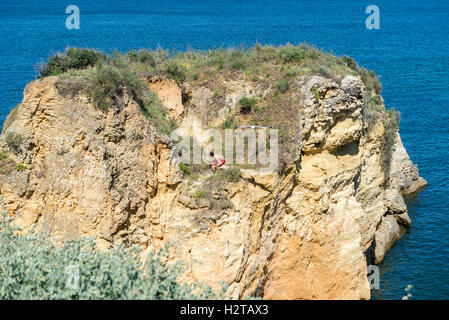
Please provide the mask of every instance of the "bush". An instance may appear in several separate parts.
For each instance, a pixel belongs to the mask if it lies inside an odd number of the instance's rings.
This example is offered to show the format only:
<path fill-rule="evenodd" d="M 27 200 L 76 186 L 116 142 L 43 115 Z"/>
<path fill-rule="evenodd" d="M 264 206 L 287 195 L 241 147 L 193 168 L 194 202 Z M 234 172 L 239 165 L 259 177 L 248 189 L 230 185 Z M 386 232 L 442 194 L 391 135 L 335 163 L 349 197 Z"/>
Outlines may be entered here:
<path fill-rule="evenodd" d="M 106 65 L 99 68 L 92 76 L 86 88 L 87 89 L 87 93 L 93 101 L 95 107 L 104 111 L 108 110 L 109 106 L 116 104 L 117 100 L 123 95 L 125 87 L 123 76 L 118 68 L 110 65 Z"/>
<path fill-rule="evenodd" d="M 179 83 L 182 83 L 186 78 L 186 67 L 182 66 L 175 61 L 173 60 L 169 60 L 166 64 L 165 72 L 169 78 L 174 80 Z"/>
<path fill-rule="evenodd" d="M 206 284 L 198 283 L 191 286 L 187 284 L 180 284 L 177 280 L 182 271 L 182 265 L 178 263 L 170 268 L 163 262 L 167 254 L 164 250 L 155 255 L 149 255 L 145 266 L 139 260 L 140 248 L 135 246 L 127 250 L 123 244 L 104 252 L 97 251 L 95 247 L 95 241 L 89 238 L 85 238 L 66 242 L 61 246 L 57 247 L 40 235 L 32 233 L 25 235 L 17 234 L 18 228 L 13 224 L 7 214 L 1 194 L 0 197 L 0 256 L 0 300 L 33 299 L 199 299 L 207 299 L 217 297 Z"/>
<path fill-rule="evenodd" d="M 15 170 L 19 172 L 21 172 L 25 170 L 27 168 L 26 165 L 25 165 L 21 163 L 17 163 L 15 166 Z"/>
<path fill-rule="evenodd" d="M 197 200 L 201 198 L 206 197 L 207 194 L 208 196 L 208 192 L 203 190 L 197 190 L 193 195 L 192 197 L 196 200 Z"/>
<path fill-rule="evenodd" d="M 71 94 L 74 92 L 85 91 L 92 101 L 95 107 L 100 110 L 107 111 L 112 106 L 120 108 L 122 103 L 122 99 L 125 92 L 139 105 L 143 113 L 150 121 L 153 126 L 160 132 L 168 135 L 177 123 L 168 118 L 166 109 L 155 95 L 147 86 L 140 74 L 138 69 L 132 62 L 132 57 L 117 54 L 107 63 L 97 65 L 89 75 L 81 80 L 77 79 L 62 80 L 58 81 L 57 85 L 58 91 L 62 94 Z"/>
<path fill-rule="evenodd" d="M 233 129 L 234 127 L 235 116 L 233 115 L 228 115 L 225 120 L 222 124 L 222 129 Z"/>
<path fill-rule="evenodd" d="M 240 175 L 240 169 L 236 167 L 233 168 L 225 170 L 221 170 L 219 174 L 225 178 L 228 182 L 235 182 L 239 181 Z"/>
<path fill-rule="evenodd" d="M 156 65 L 156 59 L 153 55 L 153 54 L 146 50 L 142 49 L 137 52 L 133 51 L 130 51 L 127 55 L 134 61 L 150 65 L 148 66 L 155 67 Z"/>
<path fill-rule="evenodd" d="M 238 182 L 240 178 L 240 169 L 237 167 L 221 170 L 216 173 L 215 174 L 208 177 L 208 181 L 221 181 L 234 182 Z"/>
<path fill-rule="evenodd" d="M 282 93 L 284 93 L 288 91 L 290 84 L 288 80 L 286 79 L 282 79 L 278 82 L 277 87 L 278 91 Z"/>
<path fill-rule="evenodd" d="M 180 169 L 184 174 L 189 175 L 193 172 L 192 171 L 189 164 L 180 163 L 179 166 Z"/>
<path fill-rule="evenodd" d="M 0 153 L 0 174 L 4 174 L 10 172 L 14 167 L 14 161 L 8 157 L 8 156 L 4 150 L 1 150 Z"/>
<path fill-rule="evenodd" d="M 346 65 L 352 69 L 356 70 L 358 69 L 358 65 L 355 61 L 355 60 L 350 57 L 346 56 L 343 56 L 342 59 L 345 64 L 346 62 Z"/>
<path fill-rule="evenodd" d="M 5 141 L 10 148 L 16 151 L 18 150 L 23 140 L 22 136 L 13 132 L 10 132 L 6 135 L 5 140 Z"/>
<path fill-rule="evenodd" d="M 239 103 L 241 107 L 240 109 L 241 113 L 246 114 L 250 113 L 252 109 L 256 104 L 256 100 L 244 97 L 239 100 Z"/>
<path fill-rule="evenodd" d="M 385 107 L 384 107 L 382 99 L 380 95 L 373 94 L 371 91 L 365 89 L 363 97 L 364 105 L 365 108 L 370 110 L 380 112 L 385 111 Z"/>
<path fill-rule="evenodd" d="M 394 149 L 395 137 L 398 130 L 400 116 L 399 112 L 395 111 L 394 108 L 382 113 L 382 119 L 384 123 L 384 135 L 381 148 L 382 158 L 382 167 L 384 168 L 384 172 L 388 177 L 391 159 Z"/>
<path fill-rule="evenodd" d="M 246 65 L 245 56 L 243 52 L 244 51 L 236 50 L 232 50 L 231 53 L 229 60 L 231 70 L 241 70 L 245 69 Z"/>
<path fill-rule="evenodd" d="M 364 68 L 360 68 L 359 70 L 361 78 L 361 79 L 365 85 L 367 90 L 371 92 L 372 91 L 376 92 L 375 93 L 375 94 L 380 95 L 382 91 L 382 86 L 379 79 L 375 73 L 374 71 L 371 71 Z"/>
<path fill-rule="evenodd" d="M 71 69 L 75 69 L 77 70 L 92 67 L 98 63 L 105 60 L 105 54 L 91 49 L 67 48 L 63 54 L 59 53 L 49 58 L 48 62 L 42 66 L 39 72 L 39 78 L 58 75 L 66 72 Z"/>
<path fill-rule="evenodd" d="M 280 47 L 278 55 L 282 63 L 298 63 L 306 59 L 308 55 L 308 50 L 306 46 L 305 45 L 297 46 L 289 45 L 284 46 Z"/>

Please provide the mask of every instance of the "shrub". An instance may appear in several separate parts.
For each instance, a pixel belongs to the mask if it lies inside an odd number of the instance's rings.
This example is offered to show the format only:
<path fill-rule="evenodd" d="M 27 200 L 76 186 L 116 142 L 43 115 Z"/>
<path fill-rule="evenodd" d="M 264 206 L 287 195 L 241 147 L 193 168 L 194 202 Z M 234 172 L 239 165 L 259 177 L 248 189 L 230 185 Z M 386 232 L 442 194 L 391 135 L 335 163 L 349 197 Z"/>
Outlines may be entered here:
<path fill-rule="evenodd" d="M 4 150 L 1 150 L 0 153 L 0 174 L 4 174 L 10 172 L 14 167 L 14 161 L 8 157 L 8 156 Z"/>
<path fill-rule="evenodd" d="M 352 69 L 356 70 L 358 69 L 358 65 L 355 61 L 355 60 L 350 57 L 346 56 L 343 56 L 342 59 L 345 64 L 346 62 L 346 65 Z"/>
<path fill-rule="evenodd" d="M 15 166 L 15 170 L 19 172 L 24 171 L 26 169 L 26 165 L 25 165 L 21 163 L 17 163 Z"/>
<path fill-rule="evenodd" d="M 31 233 L 24 235 L 17 233 L 18 228 L 11 222 L 0 194 L 0 256 L 0 300 L 33 299 L 199 299 L 209 299 L 217 297 L 206 284 L 200 283 L 191 285 L 178 283 L 177 279 L 183 270 L 182 264 L 178 263 L 171 267 L 166 266 L 167 251 L 163 250 L 157 254 L 149 255 L 144 266 L 139 259 L 141 252 L 140 248 L 136 246 L 128 249 L 122 244 L 104 252 L 99 252 L 95 247 L 95 241 L 89 238 L 85 238 L 66 242 L 61 246 L 56 246 L 41 235 Z"/>
<path fill-rule="evenodd" d="M 361 79 L 364 83 L 368 91 L 373 91 L 378 95 L 380 95 L 382 91 L 382 86 L 379 79 L 376 75 L 374 71 L 371 71 L 364 68 L 360 68 L 359 70 L 361 78 Z"/>
<path fill-rule="evenodd" d="M 230 68 L 233 70 L 243 70 L 246 66 L 246 64 L 243 55 L 237 55 L 235 54 L 231 56 L 230 63 Z"/>
<path fill-rule="evenodd" d="M 192 171 L 189 164 L 180 163 L 179 166 L 180 169 L 184 174 L 189 175 L 193 172 Z"/>
<path fill-rule="evenodd" d="M 391 109 L 382 114 L 382 119 L 384 123 L 384 137 L 381 148 L 382 156 L 383 161 L 382 166 L 387 177 L 388 176 L 391 158 L 394 151 L 394 147 L 396 132 L 398 131 L 400 114 L 393 109 Z"/>
<path fill-rule="evenodd" d="M 134 61 L 149 65 L 149 66 L 154 67 L 156 66 L 156 59 L 153 54 L 146 50 L 142 49 L 137 52 L 133 51 L 130 51 L 127 55 Z"/>
<path fill-rule="evenodd" d="M 239 100 L 239 103 L 241 107 L 240 109 L 241 113 L 246 114 L 250 113 L 252 109 L 256 104 L 256 100 L 244 97 Z"/>
<path fill-rule="evenodd" d="M 253 63 L 260 63 L 276 59 L 278 53 L 278 49 L 274 46 L 262 45 L 260 43 L 256 43 L 255 46 L 249 49 L 248 54 L 250 58 Z"/>
<path fill-rule="evenodd" d="M 289 45 L 285 45 L 287 46 L 281 46 L 279 49 L 278 55 L 282 63 L 298 63 L 306 59 L 308 55 L 308 50 L 306 46 L 305 45 L 297 46 Z"/>
<path fill-rule="evenodd" d="M 109 106 L 114 105 L 117 101 L 118 98 L 122 96 L 124 89 L 123 77 L 118 68 L 110 65 L 106 65 L 101 67 L 97 70 L 90 79 L 86 88 L 87 89 L 87 93 L 92 99 L 95 107 L 99 109 L 104 111 L 108 110 Z"/>
<path fill-rule="evenodd" d="M 208 181 L 221 181 L 223 180 L 229 182 L 235 182 L 239 181 L 240 177 L 240 168 L 236 167 L 235 167 L 227 169 L 221 170 L 216 173 L 215 174 L 208 177 Z"/>
<path fill-rule="evenodd" d="M 169 60 L 166 64 L 165 71 L 167 75 L 169 78 L 174 80 L 179 83 L 182 83 L 186 78 L 186 68 L 175 61 L 173 60 Z"/>
<path fill-rule="evenodd" d="M 5 141 L 10 148 L 16 151 L 18 150 L 23 140 L 22 136 L 13 132 L 10 132 L 6 135 L 5 140 Z"/>
<path fill-rule="evenodd" d="M 71 69 L 75 69 L 77 70 L 92 67 L 98 63 L 105 60 L 105 54 L 91 49 L 69 48 L 63 53 L 59 53 L 49 58 L 48 62 L 42 66 L 39 72 L 39 78 L 58 75 L 66 72 Z"/>
<path fill-rule="evenodd" d="M 228 115 L 225 120 L 222 124 L 222 129 L 230 129 L 234 128 L 235 115 Z"/>
<path fill-rule="evenodd" d="M 81 91 L 85 91 L 92 101 L 96 108 L 106 112 L 110 106 L 121 107 L 123 96 L 125 92 L 139 105 L 143 113 L 150 121 L 153 126 L 160 132 L 165 134 L 169 134 L 176 124 L 174 120 L 168 118 L 166 110 L 155 94 L 149 89 L 140 74 L 138 68 L 132 63 L 132 57 L 116 54 L 109 62 L 96 66 L 89 76 L 82 79 L 59 80 L 57 84 L 58 91 L 62 94 L 72 94 Z"/>
<path fill-rule="evenodd" d="M 319 66 L 316 70 L 316 72 L 320 75 L 324 77 L 330 76 L 332 74 L 332 70 L 329 68 L 325 66 Z"/>
<path fill-rule="evenodd" d="M 207 192 L 202 190 L 198 190 L 193 194 L 193 198 L 196 200 L 197 200 L 206 196 L 207 194 Z"/>
<path fill-rule="evenodd" d="M 220 173 L 220 175 L 224 177 L 228 182 L 236 182 L 239 180 L 240 176 L 240 169 L 236 167 L 225 170 L 221 170 Z"/>
<path fill-rule="evenodd" d="M 284 78 L 285 79 L 281 79 L 277 84 L 277 90 L 282 93 L 284 93 L 288 91 L 290 84 L 288 80 Z"/>
<path fill-rule="evenodd" d="M 5 151 L 3 150 L 1 150 L 0 153 L 0 161 L 1 161 L 7 158 L 7 155 Z"/>
<path fill-rule="evenodd" d="M 381 96 L 379 95 L 374 94 L 370 91 L 369 90 L 365 90 L 363 96 L 364 100 L 364 107 L 367 109 L 374 111 L 381 112 L 385 110 Z"/>

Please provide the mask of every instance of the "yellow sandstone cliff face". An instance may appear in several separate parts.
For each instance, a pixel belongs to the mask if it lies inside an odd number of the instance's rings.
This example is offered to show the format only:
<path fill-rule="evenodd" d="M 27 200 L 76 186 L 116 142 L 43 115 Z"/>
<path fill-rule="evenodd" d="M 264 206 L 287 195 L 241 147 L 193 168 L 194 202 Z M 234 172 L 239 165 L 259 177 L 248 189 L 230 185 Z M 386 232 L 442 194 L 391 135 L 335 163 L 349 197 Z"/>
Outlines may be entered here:
<path fill-rule="evenodd" d="M 40 231 L 47 232 L 57 241 L 76 238 L 82 235 L 96 236 L 99 247 L 103 249 L 122 241 L 129 245 L 138 243 L 149 253 L 170 242 L 170 259 L 184 261 L 188 266 L 182 280 L 191 281 L 204 280 L 218 290 L 220 280 L 230 284 L 229 293 L 236 299 L 251 294 L 270 299 L 369 299 L 370 293 L 366 272 L 367 264 L 381 261 L 392 243 L 400 237 L 399 224 L 407 226 L 410 222 L 401 194 L 413 192 L 425 184 L 403 147 L 398 133 L 388 175 L 382 167 L 381 144 L 385 128 L 381 120 L 368 127 L 363 118 L 362 83 L 356 78 L 348 76 L 340 83 L 318 77 L 302 78 L 296 84 L 301 96 L 298 100 L 299 130 L 302 138 L 297 147 L 298 157 L 278 174 L 261 176 L 244 174 L 235 182 L 229 182 L 218 192 L 212 191 L 212 198 L 227 205 L 212 206 L 209 200 L 192 196 L 205 177 L 193 182 L 185 178 L 172 156 L 173 145 L 167 137 L 160 136 L 141 113 L 137 104 L 125 96 L 124 107 L 119 109 L 110 108 L 107 113 L 95 110 L 85 97 L 66 99 L 59 95 L 55 87 L 56 77 L 34 81 L 25 88 L 23 101 L 7 118 L 0 141 L 0 148 L 8 151 L 12 159 L 27 166 L 24 171 L 6 170 L 0 174 L 0 192 L 18 224 L 26 230 L 34 226 Z M 168 109 L 184 126 L 196 117 L 215 124 L 224 118 L 227 109 L 219 110 L 211 117 L 208 113 L 207 99 L 211 93 L 208 88 L 189 86 L 180 89 L 174 81 L 153 78 L 148 83 Z M 243 80 L 227 84 L 226 108 L 234 108 L 240 98 L 249 94 L 265 95 L 271 88 L 255 88 Z M 18 150 L 12 150 L 4 140 L 10 132 L 21 134 L 25 138 Z M 183 104 L 183 89 L 190 97 L 189 106 Z M 311 88 L 317 88 L 319 98 Z"/>

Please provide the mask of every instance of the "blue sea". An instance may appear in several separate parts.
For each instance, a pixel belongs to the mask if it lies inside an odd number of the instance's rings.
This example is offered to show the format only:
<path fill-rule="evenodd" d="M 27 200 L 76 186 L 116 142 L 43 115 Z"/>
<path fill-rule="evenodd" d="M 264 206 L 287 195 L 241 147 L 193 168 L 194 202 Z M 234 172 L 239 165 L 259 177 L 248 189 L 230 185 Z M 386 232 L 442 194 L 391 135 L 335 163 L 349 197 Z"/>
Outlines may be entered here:
<path fill-rule="evenodd" d="M 372 290 L 373 299 L 400 299 L 405 293 L 404 288 L 409 284 L 413 285 L 413 299 L 447 299 L 449 295 L 449 281 L 446 274 L 449 269 L 449 109 L 449 1 L 445 0 L 342 0 L 288 1 L 259 0 L 255 1 L 210 0 L 198 1 L 162 0 L 137 1 L 107 0 L 90 1 L 86 0 L 47 1 L 25 0 L 0 0 L 0 121 L 4 120 L 9 111 L 20 102 L 25 85 L 36 77 L 38 65 L 50 55 L 69 46 L 88 47 L 109 51 L 116 50 L 125 52 L 132 49 L 161 47 L 167 49 L 206 49 L 222 46 L 247 46 L 258 42 L 263 44 L 308 43 L 338 55 L 349 55 L 364 66 L 380 75 L 384 87 L 383 96 L 387 106 L 395 108 L 401 112 L 400 133 L 411 158 L 419 167 L 420 173 L 430 183 L 426 190 L 407 200 L 413 224 L 403 238 L 395 244 L 380 267 L 380 290 Z M 66 29 L 66 7 L 73 4 L 80 8 L 80 30 Z M 376 4 L 380 11 L 380 29 L 366 29 L 367 5 Z"/>

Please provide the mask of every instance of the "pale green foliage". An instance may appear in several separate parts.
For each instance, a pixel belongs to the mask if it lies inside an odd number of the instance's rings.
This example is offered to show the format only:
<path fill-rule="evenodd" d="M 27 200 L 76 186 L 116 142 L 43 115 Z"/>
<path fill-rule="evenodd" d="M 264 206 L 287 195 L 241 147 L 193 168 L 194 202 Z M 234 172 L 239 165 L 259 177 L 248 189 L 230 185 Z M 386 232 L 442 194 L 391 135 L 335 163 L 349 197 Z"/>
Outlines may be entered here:
<path fill-rule="evenodd" d="M 106 112 L 111 107 L 116 107 L 121 108 L 123 101 L 123 95 L 126 91 L 140 107 L 143 113 L 150 121 L 153 126 L 160 132 L 168 135 L 175 126 L 175 122 L 167 116 L 167 111 L 155 93 L 150 90 L 141 76 L 142 71 L 149 66 L 145 64 L 150 58 L 143 52 L 139 52 L 136 58 L 132 55 L 123 55 L 119 53 L 115 53 L 104 62 L 85 72 L 85 76 L 80 78 L 69 78 L 62 76 L 56 84 L 59 93 L 65 96 L 75 96 L 81 92 L 85 92 L 91 99 L 95 107 Z M 134 59 L 139 59 L 136 63 Z"/>
<path fill-rule="evenodd" d="M 23 137 L 19 134 L 14 133 L 16 132 L 10 132 L 6 135 L 5 140 L 6 142 L 9 147 L 14 150 L 18 150 L 23 140 Z"/>
<path fill-rule="evenodd" d="M 17 233 L 18 228 L 13 224 L 7 214 L 1 194 L 0 197 L 0 300 L 9 299 L 195 299 L 199 298 L 204 299 L 217 298 L 206 284 L 196 284 L 192 286 L 178 283 L 177 279 L 182 271 L 182 265 L 178 263 L 169 268 L 163 261 L 166 254 L 165 249 L 156 255 L 150 255 L 147 260 L 147 264 L 143 267 L 138 258 L 140 251 L 139 246 L 128 249 L 121 245 L 107 251 L 100 252 L 95 249 L 95 240 L 88 238 L 78 239 L 74 241 L 66 242 L 62 246 L 57 247 L 43 236 L 32 233 L 21 235 Z M 70 289 L 71 277 L 67 270 L 68 266 L 75 266 L 79 271 L 79 289 Z"/>
<path fill-rule="evenodd" d="M 0 150 L 0 174 L 2 174 L 6 173 L 10 171 L 14 168 L 14 162 L 8 155 L 4 150 Z"/>
<path fill-rule="evenodd" d="M 193 172 L 192 171 L 190 167 L 190 164 L 180 163 L 179 166 L 180 169 L 184 174 L 189 175 Z"/>
<path fill-rule="evenodd" d="M 411 289 L 412 291 L 413 286 L 409 284 L 405 289 L 406 293 L 406 295 L 402 297 L 402 300 L 408 300 L 412 297 L 414 296 L 411 293 Z"/>

